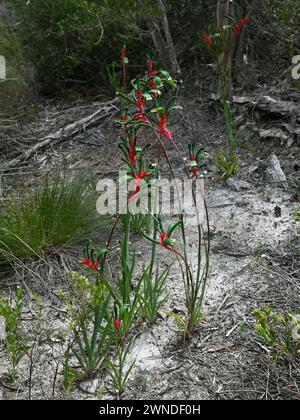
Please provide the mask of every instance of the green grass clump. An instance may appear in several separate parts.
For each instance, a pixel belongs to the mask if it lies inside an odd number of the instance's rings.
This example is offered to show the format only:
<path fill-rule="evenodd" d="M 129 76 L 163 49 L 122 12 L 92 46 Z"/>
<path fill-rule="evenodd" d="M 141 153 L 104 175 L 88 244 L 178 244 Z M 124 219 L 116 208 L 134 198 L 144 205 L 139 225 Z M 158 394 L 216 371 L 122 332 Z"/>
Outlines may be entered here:
<path fill-rule="evenodd" d="M 10 206 L 0 209 L 0 265 L 17 260 L 21 260 L 34 255 L 42 255 L 46 252 L 53 252 L 62 246 L 75 244 L 92 234 L 101 222 L 101 218 L 96 211 L 96 191 L 85 176 L 70 178 L 58 175 L 53 179 L 48 178 L 44 181 L 41 187 L 37 189 L 35 193 L 26 195 L 20 199 L 11 202 Z"/>

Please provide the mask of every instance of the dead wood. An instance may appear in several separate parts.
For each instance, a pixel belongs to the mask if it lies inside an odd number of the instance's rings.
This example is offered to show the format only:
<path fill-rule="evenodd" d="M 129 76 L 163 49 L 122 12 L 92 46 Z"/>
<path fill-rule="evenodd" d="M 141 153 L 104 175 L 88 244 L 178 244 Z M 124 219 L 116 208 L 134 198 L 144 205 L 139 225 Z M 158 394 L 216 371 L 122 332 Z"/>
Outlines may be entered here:
<path fill-rule="evenodd" d="M 277 100 L 269 96 L 263 96 L 258 98 L 252 97 L 234 97 L 233 102 L 237 104 L 243 105 L 247 105 L 250 107 L 263 112 L 271 114 L 274 116 L 284 117 L 293 116 L 297 118 L 300 122 L 300 105 L 294 102 L 288 101 Z"/>
<path fill-rule="evenodd" d="M 56 145 L 73 137 L 80 132 L 96 124 L 101 120 L 109 116 L 112 112 L 116 110 L 116 104 L 118 100 L 116 99 L 102 104 L 97 111 L 79 120 L 75 121 L 53 133 L 49 134 L 45 137 L 39 139 L 35 145 L 17 157 L 9 161 L 2 169 L 3 170 L 18 166 L 21 163 L 26 161 L 39 151 L 48 147 Z"/>

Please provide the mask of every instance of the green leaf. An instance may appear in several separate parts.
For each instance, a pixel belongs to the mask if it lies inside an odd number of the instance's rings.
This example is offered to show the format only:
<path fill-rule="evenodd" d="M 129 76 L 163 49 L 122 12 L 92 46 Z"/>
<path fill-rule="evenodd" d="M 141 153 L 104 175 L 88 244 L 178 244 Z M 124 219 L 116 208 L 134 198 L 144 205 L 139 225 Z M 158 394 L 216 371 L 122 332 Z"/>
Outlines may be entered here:
<path fill-rule="evenodd" d="M 169 72 L 162 70 L 164 71 L 160 71 L 160 74 L 165 77 L 165 78 L 168 82 L 173 81 L 173 80 Z"/>
<path fill-rule="evenodd" d="M 148 93 L 144 93 L 143 96 L 147 101 L 152 101 L 153 100 L 152 96 Z"/>
<path fill-rule="evenodd" d="M 171 236 L 176 228 L 182 224 L 182 222 L 180 221 L 177 222 L 170 225 L 167 234 L 168 232 L 168 236 Z"/>
<path fill-rule="evenodd" d="M 119 310 L 119 316 L 121 320 L 122 318 L 128 310 L 129 309 L 129 305 L 128 304 L 121 306 L 121 308 Z"/>
<path fill-rule="evenodd" d="M 164 109 L 163 107 L 159 107 L 157 108 L 156 108 L 152 110 L 151 109 L 151 113 L 155 114 L 158 113 L 159 113 L 165 110 Z"/>

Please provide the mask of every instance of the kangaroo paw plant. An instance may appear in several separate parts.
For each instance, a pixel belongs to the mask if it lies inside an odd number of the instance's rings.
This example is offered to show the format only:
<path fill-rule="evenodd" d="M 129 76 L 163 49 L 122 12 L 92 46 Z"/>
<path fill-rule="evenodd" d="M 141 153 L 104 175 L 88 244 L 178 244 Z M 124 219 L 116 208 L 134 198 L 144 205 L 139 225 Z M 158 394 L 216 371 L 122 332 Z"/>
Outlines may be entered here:
<path fill-rule="evenodd" d="M 218 28 L 217 32 L 203 35 L 203 42 L 206 46 L 214 62 L 219 78 L 219 92 L 221 103 L 223 108 L 226 125 L 228 138 L 228 151 L 222 150 L 219 155 L 214 158 L 215 162 L 220 169 L 224 178 L 229 178 L 237 174 L 239 167 L 237 151 L 237 142 L 236 135 L 234 131 L 233 120 L 231 105 L 233 96 L 232 79 L 231 74 L 232 70 L 231 55 L 236 43 L 237 38 L 245 26 L 250 21 L 250 17 L 244 17 L 237 22 L 232 18 L 228 16 L 229 24 Z"/>
<path fill-rule="evenodd" d="M 122 107 L 116 122 L 120 130 L 119 148 L 122 154 L 123 168 L 127 175 L 121 180 L 126 182 L 126 208 L 120 209 L 104 248 L 97 252 L 90 243 L 81 262 L 87 274 L 70 273 L 75 292 L 67 302 L 71 315 L 71 330 L 73 338 L 66 355 L 64 368 L 66 379 L 65 389 L 69 389 L 75 376 L 69 366 L 72 360 L 81 366 L 82 378 L 90 377 L 98 371 L 108 367 L 119 394 L 123 393 L 125 385 L 133 368 L 134 362 L 127 366 L 126 360 L 130 351 L 132 339 L 132 328 L 143 319 L 153 323 L 166 302 L 168 278 L 175 264 L 182 278 L 182 289 L 185 293 L 185 315 L 181 320 L 184 338 L 189 340 L 202 318 L 202 307 L 209 274 L 209 221 L 201 168 L 206 155 L 202 148 L 192 144 L 187 150 L 189 159 L 181 151 L 171 130 L 171 122 L 175 112 L 182 109 L 177 103 L 176 97 L 170 97 L 170 91 L 176 87 L 176 83 L 167 71 L 156 69 L 155 63 L 150 58 L 147 62 L 147 72 L 132 81 L 128 94 L 123 88 L 119 95 Z M 175 186 L 175 215 L 162 211 L 159 201 L 160 192 L 157 188 L 163 176 Z M 172 162 L 174 156 L 180 161 L 185 176 L 180 180 L 184 185 L 183 193 L 179 186 L 175 168 Z M 141 249 L 148 249 L 149 261 L 143 259 L 142 268 L 138 269 L 138 254 L 137 245 Z M 123 236 L 118 249 L 113 245 L 113 238 L 118 225 L 122 226 Z M 192 223 L 187 214 L 183 197 L 188 192 L 194 217 Z M 138 245 L 132 243 L 132 233 L 140 235 Z M 122 69 L 125 84 L 126 62 L 122 51 L 123 64 Z M 108 260 L 121 263 L 112 270 L 108 264 Z M 75 302 L 78 290 L 83 297 Z"/>
<path fill-rule="evenodd" d="M 167 100 L 163 100 L 176 85 L 169 73 L 163 70 L 157 69 L 152 59 L 147 60 L 148 72 L 132 81 L 129 94 L 119 93 L 124 107 L 117 122 L 124 133 L 121 140 L 120 147 L 123 154 L 123 161 L 128 174 L 128 180 L 133 184 L 132 191 L 128 196 L 128 206 L 129 212 L 127 216 L 126 231 L 132 218 L 131 205 L 135 205 L 143 194 L 150 196 L 150 203 L 147 210 L 152 220 L 147 233 L 142 226 L 139 230 L 142 236 L 152 244 L 152 252 L 150 266 L 147 271 L 148 293 L 151 289 L 149 278 L 154 278 L 153 283 L 160 287 L 161 281 L 156 280 L 162 277 L 158 273 L 154 274 L 154 267 L 157 262 L 157 251 L 161 248 L 173 255 L 182 269 L 183 281 L 186 297 L 185 337 L 190 337 L 201 318 L 201 309 L 208 277 L 209 261 L 209 234 L 205 236 L 203 230 L 209 231 L 209 223 L 207 207 L 201 177 L 201 165 L 206 155 L 201 147 L 198 151 L 194 144 L 189 147 L 190 164 L 188 164 L 177 143 L 170 127 L 171 120 L 175 112 L 182 109 L 177 103 L 177 98 L 173 96 Z M 195 234 L 191 232 L 191 239 L 187 238 L 187 224 L 184 211 L 178 202 L 178 209 L 177 222 L 170 224 L 168 228 L 163 221 L 163 216 L 157 210 L 157 206 L 151 207 L 151 201 L 152 187 L 162 174 L 161 167 L 164 158 L 169 172 L 163 175 L 175 180 L 176 174 L 170 157 L 171 153 L 176 153 L 182 164 L 194 207 L 198 217 L 196 225 L 197 250 L 195 267 L 188 258 L 188 251 L 189 241 L 194 240 Z M 148 148 L 152 149 L 157 157 L 155 164 L 149 162 Z M 200 221 L 199 201 L 204 204 L 205 223 Z M 196 190 L 201 192 L 201 201 L 196 196 Z M 177 198 L 179 203 L 181 197 L 177 190 Z M 181 240 L 176 241 L 175 232 L 177 236 L 181 236 Z M 126 239 L 130 238 L 127 232 Z M 123 270 L 125 262 L 123 257 Z"/>

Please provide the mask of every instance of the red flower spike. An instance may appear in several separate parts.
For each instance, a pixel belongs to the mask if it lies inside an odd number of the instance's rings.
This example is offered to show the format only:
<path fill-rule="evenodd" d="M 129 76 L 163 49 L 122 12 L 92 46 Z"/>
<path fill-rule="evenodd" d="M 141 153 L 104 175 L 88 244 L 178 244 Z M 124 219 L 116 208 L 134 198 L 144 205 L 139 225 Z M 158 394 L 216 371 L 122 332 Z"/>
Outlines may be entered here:
<path fill-rule="evenodd" d="M 170 251 L 175 252 L 173 249 L 173 247 L 175 244 L 176 240 L 171 239 L 171 237 L 167 234 L 164 232 L 163 231 L 160 235 L 160 245 Z"/>
<path fill-rule="evenodd" d="M 145 171 L 141 171 L 139 174 L 135 174 L 134 177 L 136 185 L 136 187 L 134 191 L 130 196 L 129 199 L 129 203 L 130 203 L 134 200 L 136 195 L 142 190 L 142 180 L 150 176 L 151 174 Z"/>
<path fill-rule="evenodd" d="M 135 143 L 134 139 L 131 139 L 131 147 L 129 153 L 129 157 L 131 165 L 134 166 L 137 160 L 137 157 L 135 147 Z"/>
<path fill-rule="evenodd" d="M 143 124 L 150 125 L 150 122 L 148 118 L 142 113 L 137 113 L 136 112 L 135 117 L 138 121 L 138 122 Z"/>
<path fill-rule="evenodd" d="M 196 160 L 196 157 L 193 153 L 191 156 L 191 163 L 192 165 L 191 170 L 194 175 L 197 176 L 199 172 L 199 168 Z"/>
<path fill-rule="evenodd" d="M 91 258 L 86 259 L 82 258 L 82 260 L 81 264 L 84 266 L 86 266 L 94 271 L 98 271 L 99 269 L 100 262 L 101 261 L 97 260 L 94 262 L 92 262 Z"/>
<path fill-rule="evenodd" d="M 146 101 L 143 97 L 143 93 L 144 93 L 142 89 L 141 89 L 136 92 L 137 94 L 137 102 L 136 100 L 135 104 L 140 110 L 142 114 L 144 111 L 144 106 L 146 102 Z"/>
<path fill-rule="evenodd" d="M 153 69 L 154 64 L 152 60 L 148 60 L 147 63 L 149 72 L 151 77 L 154 77 L 158 75 L 160 73 L 156 71 Z M 157 88 L 156 84 L 155 84 L 154 80 L 153 80 L 148 83 L 148 84 L 151 89 L 156 90 Z M 155 100 L 158 96 L 158 94 L 156 93 L 152 93 L 153 98 L 155 98 Z"/>
<path fill-rule="evenodd" d="M 150 77 L 154 77 L 158 75 L 159 73 L 153 69 L 154 65 L 153 61 L 152 60 L 148 60 L 147 63 L 150 75 L 152 76 Z"/>
<path fill-rule="evenodd" d="M 130 204 L 133 200 L 134 202 L 135 197 L 141 190 L 142 189 L 140 185 L 139 184 L 131 194 L 128 201 L 129 201 Z"/>
<path fill-rule="evenodd" d="M 164 137 L 168 139 L 169 141 L 173 142 L 172 133 L 168 130 L 166 126 L 168 122 L 168 118 L 167 114 L 165 114 L 160 116 L 160 121 L 159 125 L 160 133 L 160 137 Z"/>
<path fill-rule="evenodd" d="M 121 51 L 122 63 L 122 75 L 123 83 L 125 86 L 126 82 L 126 51 L 125 46 L 124 49 L 123 47 Z"/>
<path fill-rule="evenodd" d="M 122 341 L 122 337 L 120 329 L 121 328 L 122 320 L 118 318 L 116 319 L 114 319 L 114 326 L 118 336 L 119 340 Z"/>
<path fill-rule="evenodd" d="M 196 176 L 198 175 L 199 171 L 199 170 L 198 166 L 194 166 L 192 169 L 192 173 Z"/>
<path fill-rule="evenodd" d="M 84 266 L 90 266 L 91 260 L 90 258 L 86 259 L 82 258 L 82 260 L 81 264 Z"/>
<path fill-rule="evenodd" d="M 100 263 L 99 259 L 98 261 L 97 259 L 95 262 L 91 264 L 90 268 L 95 271 L 98 271 Z"/>
<path fill-rule="evenodd" d="M 236 25 L 233 30 L 233 35 L 235 39 L 241 31 L 244 26 L 248 23 L 249 23 L 250 19 L 249 17 L 245 17 L 241 19 L 240 20 Z"/>
<path fill-rule="evenodd" d="M 154 81 L 153 80 L 149 82 L 148 85 L 149 85 L 151 89 L 156 90 L 157 90 L 157 87 Z M 158 96 L 158 94 L 154 92 L 155 93 L 152 93 L 153 98 L 155 98 L 155 100 Z"/>
<path fill-rule="evenodd" d="M 136 180 L 142 180 L 147 177 L 150 176 L 150 173 L 149 173 L 145 171 L 141 171 L 139 175 L 135 174 L 134 176 Z"/>
<path fill-rule="evenodd" d="M 206 34 L 203 37 L 204 41 L 207 45 L 209 48 L 213 47 L 214 43 L 214 41 L 212 37 L 210 35 Z"/>
<path fill-rule="evenodd" d="M 122 320 L 120 319 L 115 319 L 114 321 L 114 325 L 116 330 L 118 334 L 120 333 L 121 323 L 122 325 Z"/>
<path fill-rule="evenodd" d="M 161 238 L 160 244 L 161 246 L 166 247 L 165 241 L 169 239 L 169 237 L 166 233 L 162 232 L 160 235 L 160 240 Z"/>

